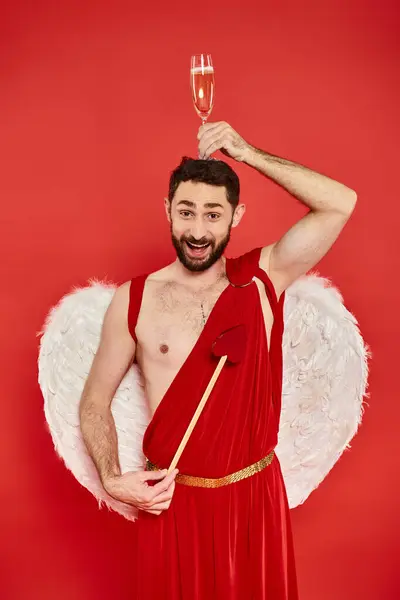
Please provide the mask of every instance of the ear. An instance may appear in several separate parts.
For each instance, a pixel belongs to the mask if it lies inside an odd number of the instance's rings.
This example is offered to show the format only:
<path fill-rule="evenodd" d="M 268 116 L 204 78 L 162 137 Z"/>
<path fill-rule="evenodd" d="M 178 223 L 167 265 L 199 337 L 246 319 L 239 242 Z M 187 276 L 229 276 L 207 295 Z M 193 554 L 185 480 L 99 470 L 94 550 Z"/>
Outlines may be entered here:
<path fill-rule="evenodd" d="M 243 204 L 239 204 L 236 208 L 233 215 L 232 223 L 232 227 L 237 227 L 239 224 L 246 210 L 246 206 Z"/>
<path fill-rule="evenodd" d="M 164 197 L 164 204 L 168 221 L 171 222 L 171 218 L 170 214 L 171 206 L 170 202 L 168 198 Z"/>

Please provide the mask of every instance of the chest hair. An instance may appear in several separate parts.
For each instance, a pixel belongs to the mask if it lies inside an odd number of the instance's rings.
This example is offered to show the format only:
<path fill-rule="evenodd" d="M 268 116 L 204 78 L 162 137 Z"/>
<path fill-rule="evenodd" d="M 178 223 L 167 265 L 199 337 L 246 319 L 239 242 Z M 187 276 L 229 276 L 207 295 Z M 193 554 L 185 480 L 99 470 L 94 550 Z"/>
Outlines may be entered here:
<path fill-rule="evenodd" d="M 227 279 L 224 274 L 212 285 L 198 289 L 194 291 L 186 286 L 172 281 L 163 283 L 154 288 L 151 302 L 153 305 L 155 313 L 154 326 L 159 330 L 162 338 L 166 326 L 170 332 L 186 332 L 198 335 L 203 328 L 214 306 L 220 295 L 227 286 Z"/>

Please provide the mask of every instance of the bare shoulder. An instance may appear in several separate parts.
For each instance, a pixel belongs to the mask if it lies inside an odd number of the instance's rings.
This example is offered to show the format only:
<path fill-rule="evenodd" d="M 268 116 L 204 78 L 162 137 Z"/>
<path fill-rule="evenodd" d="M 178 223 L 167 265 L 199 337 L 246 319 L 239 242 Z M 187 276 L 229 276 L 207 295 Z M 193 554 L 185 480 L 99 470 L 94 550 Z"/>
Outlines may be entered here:
<path fill-rule="evenodd" d="M 260 253 L 259 267 L 264 271 L 265 271 L 273 285 L 278 299 L 286 288 L 285 282 L 284 278 L 280 272 L 274 270 L 271 265 L 271 258 L 276 242 L 262 248 L 261 255 Z"/>
<path fill-rule="evenodd" d="M 128 323 L 127 318 L 129 306 L 130 284 L 130 280 L 118 286 L 107 309 L 104 321 L 104 333 L 113 332 L 128 330 Z"/>
<path fill-rule="evenodd" d="M 127 308 L 129 304 L 129 300 L 130 290 L 131 281 L 127 281 L 117 287 L 111 303 L 115 308 L 115 310 L 123 310 Z"/>
<path fill-rule="evenodd" d="M 271 253 L 274 246 L 274 244 L 270 244 L 270 245 L 263 247 L 261 251 L 259 263 L 260 268 L 264 270 L 269 276 L 270 274 L 270 263 Z"/>

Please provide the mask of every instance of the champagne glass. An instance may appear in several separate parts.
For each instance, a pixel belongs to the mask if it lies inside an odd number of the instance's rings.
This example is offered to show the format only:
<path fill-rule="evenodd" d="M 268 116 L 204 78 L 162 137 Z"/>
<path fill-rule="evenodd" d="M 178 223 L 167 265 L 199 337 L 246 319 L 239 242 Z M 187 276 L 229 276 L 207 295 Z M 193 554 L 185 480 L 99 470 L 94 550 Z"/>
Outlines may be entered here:
<path fill-rule="evenodd" d="M 213 108 L 215 90 L 214 69 L 212 59 L 210 54 L 198 54 L 191 57 L 191 66 L 190 73 L 192 96 L 193 101 L 196 112 L 200 117 L 204 126 Z"/>

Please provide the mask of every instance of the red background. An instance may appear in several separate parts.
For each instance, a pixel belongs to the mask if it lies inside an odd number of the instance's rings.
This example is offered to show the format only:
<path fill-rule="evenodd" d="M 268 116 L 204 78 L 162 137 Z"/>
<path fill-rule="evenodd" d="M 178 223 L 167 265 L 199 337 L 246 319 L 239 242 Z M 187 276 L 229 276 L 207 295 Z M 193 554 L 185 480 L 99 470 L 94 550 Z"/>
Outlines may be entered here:
<path fill-rule="evenodd" d="M 333 278 L 359 322 L 372 351 L 369 406 L 354 445 L 307 503 L 292 512 L 301 598 L 309 600 L 397 599 L 400 583 L 397 556 L 399 548 L 397 387 L 399 321 L 398 317 L 399 131 L 399 9 L 394 1 L 259 2 L 169 3 L 158 8 L 149 2 L 136 9 L 133 2 L 37 2 L 33 3 L 3 2 L 0 22 L 1 252 L 2 375 L 0 560 L 1 578 L 0 597 L 5 600 L 90 600 L 131 598 L 130 587 L 134 526 L 116 515 L 97 510 L 96 503 L 56 458 L 45 426 L 36 368 L 38 332 L 50 307 L 75 284 L 84 284 L 93 276 L 121 282 L 140 272 L 154 270 L 173 258 L 163 206 L 169 173 L 184 154 L 195 155 L 198 119 L 191 104 L 189 88 L 189 60 L 191 53 L 211 51 L 216 69 L 216 104 L 212 120 L 227 120 L 250 142 L 337 178 L 358 191 L 358 209 L 334 248 L 318 267 L 321 273 Z M 275 240 L 304 210 L 290 196 L 246 167 L 238 165 L 248 211 L 231 244 L 229 255 Z"/>

